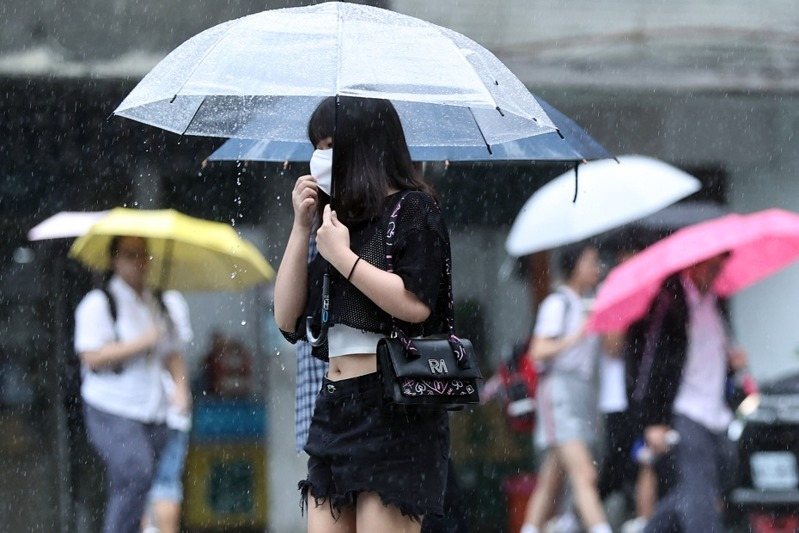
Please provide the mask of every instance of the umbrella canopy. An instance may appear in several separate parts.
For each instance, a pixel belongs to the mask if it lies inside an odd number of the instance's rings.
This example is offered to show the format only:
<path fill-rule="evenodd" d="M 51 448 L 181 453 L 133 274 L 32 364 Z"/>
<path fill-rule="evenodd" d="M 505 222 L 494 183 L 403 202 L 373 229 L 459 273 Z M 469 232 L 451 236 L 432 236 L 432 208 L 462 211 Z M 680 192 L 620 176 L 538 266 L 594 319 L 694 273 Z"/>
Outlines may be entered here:
<path fill-rule="evenodd" d="M 575 175 L 571 170 L 546 184 L 528 199 L 514 222 L 506 242 L 506 250 L 510 255 L 520 256 L 582 240 L 652 213 L 695 192 L 702 187 L 698 180 L 678 169 L 658 160 L 642 156 L 620 156 L 617 160 L 600 160 L 579 166 L 579 194 L 574 202 Z"/>
<path fill-rule="evenodd" d="M 772 209 L 749 215 L 732 214 L 685 228 L 656 243 L 612 270 L 600 289 L 589 325 L 595 331 L 622 331 L 644 315 L 663 282 L 674 273 L 725 252 L 731 253 L 713 287 L 718 295 L 727 296 L 735 293 L 778 271 L 799 258 L 799 214 L 777 209 Z"/>
<path fill-rule="evenodd" d="M 416 161 L 493 161 L 516 160 L 559 161 L 576 161 L 601 159 L 613 157 L 608 151 L 575 122 L 540 98 L 539 103 L 558 129 L 558 132 L 547 133 L 519 140 L 493 145 L 490 153 L 484 146 L 471 147 L 465 146 L 409 146 L 412 159 Z M 309 161 L 314 148 L 307 139 L 297 142 L 239 139 L 229 139 L 208 157 L 208 161 L 245 161 L 298 162 Z"/>
<path fill-rule="evenodd" d="M 686 201 L 671 205 L 654 213 L 604 233 L 596 238 L 595 242 L 601 247 L 609 250 L 624 251 L 640 250 L 650 245 L 684 227 L 692 225 L 729 214 L 730 211 L 718 203 L 710 201 Z"/>
<path fill-rule="evenodd" d="M 153 68 L 116 109 L 115 114 L 181 134 L 297 142 L 307 140 L 307 120 L 324 97 L 337 95 L 391 99 L 400 115 L 410 146 L 481 146 L 492 145 L 555 131 L 555 126 L 529 91 L 493 54 L 459 33 L 415 18 L 364 5 L 330 2 L 311 6 L 266 11 L 217 25 L 184 42 Z"/>
<path fill-rule="evenodd" d="M 91 227 L 95 223 L 107 214 L 109 211 L 81 212 L 75 212 L 65 211 L 56 214 L 46 219 L 29 230 L 28 235 L 28 239 L 32 241 L 64 238 L 77 237 L 85 234 Z"/>
<path fill-rule="evenodd" d="M 730 211 L 718 203 L 709 201 L 688 201 L 672 205 L 632 223 L 647 229 L 663 231 L 675 231 L 681 228 L 730 214 Z"/>
<path fill-rule="evenodd" d="M 238 290 L 271 279 L 274 275 L 273 269 L 253 245 L 240 237 L 230 225 L 190 217 L 174 210 L 143 210 L 115 208 L 106 216 L 93 225 L 87 233 L 75 241 L 70 250 L 70 256 L 77 259 L 89 267 L 98 270 L 108 270 L 112 267 L 108 249 L 113 236 L 132 236 L 145 238 L 152 258 L 148 274 L 148 284 L 161 290 L 172 289 L 190 291 Z"/>

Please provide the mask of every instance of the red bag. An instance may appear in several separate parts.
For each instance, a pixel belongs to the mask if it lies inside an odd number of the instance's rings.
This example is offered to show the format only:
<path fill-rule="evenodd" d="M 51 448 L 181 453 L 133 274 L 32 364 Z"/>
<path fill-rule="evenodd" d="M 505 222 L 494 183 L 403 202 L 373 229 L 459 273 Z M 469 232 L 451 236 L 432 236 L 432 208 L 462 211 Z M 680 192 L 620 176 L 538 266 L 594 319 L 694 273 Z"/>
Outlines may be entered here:
<path fill-rule="evenodd" d="M 511 431 L 530 435 L 535 427 L 536 413 L 536 391 L 538 380 L 538 375 L 535 364 L 528 355 L 530 340 L 527 339 L 515 346 L 509 359 L 501 365 L 499 371 L 502 387 L 503 411 L 508 425 Z"/>

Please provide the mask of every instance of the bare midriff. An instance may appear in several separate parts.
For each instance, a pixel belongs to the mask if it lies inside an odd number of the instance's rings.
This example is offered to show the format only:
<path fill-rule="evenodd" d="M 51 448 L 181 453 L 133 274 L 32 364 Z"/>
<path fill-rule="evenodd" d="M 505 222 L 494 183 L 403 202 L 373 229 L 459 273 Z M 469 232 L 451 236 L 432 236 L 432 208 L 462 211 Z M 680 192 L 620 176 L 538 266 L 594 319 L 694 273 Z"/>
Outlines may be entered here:
<path fill-rule="evenodd" d="M 337 381 L 353 378 L 377 372 L 376 354 L 349 354 L 330 358 L 328 370 L 328 380 Z"/>

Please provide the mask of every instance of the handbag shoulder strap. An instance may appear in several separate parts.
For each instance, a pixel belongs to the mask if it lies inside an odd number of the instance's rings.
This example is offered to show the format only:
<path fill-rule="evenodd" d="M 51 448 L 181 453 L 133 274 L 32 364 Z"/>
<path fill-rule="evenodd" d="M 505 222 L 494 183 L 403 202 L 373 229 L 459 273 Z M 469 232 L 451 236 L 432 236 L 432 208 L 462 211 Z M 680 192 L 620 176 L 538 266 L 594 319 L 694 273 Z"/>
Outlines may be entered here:
<path fill-rule="evenodd" d="M 468 358 L 459 338 L 455 335 L 454 314 L 454 303 L 452 287 L 451 252 L 449 243 L 446 244 L 444 257 L 445 275 L 447 286 L 447 308 L 445 317 L 448 330 L 448 339 L 461 368 L 471 368 Z M 385 247 L 387 271 L 393 274 L 394 270 L 393 250 L 396 238 L 397 225 L 403 201 L 412 191 L 405 191 L 400 196 L 391 212 L 386 226 L 385 241 Z M 410 357 L 418 357 L 418 352 L 413 345 L 413 341 L 405 335 L 399 327 L 395 317 L 391 315 L 392 323 L 392 335 L 400 339 Z"/>

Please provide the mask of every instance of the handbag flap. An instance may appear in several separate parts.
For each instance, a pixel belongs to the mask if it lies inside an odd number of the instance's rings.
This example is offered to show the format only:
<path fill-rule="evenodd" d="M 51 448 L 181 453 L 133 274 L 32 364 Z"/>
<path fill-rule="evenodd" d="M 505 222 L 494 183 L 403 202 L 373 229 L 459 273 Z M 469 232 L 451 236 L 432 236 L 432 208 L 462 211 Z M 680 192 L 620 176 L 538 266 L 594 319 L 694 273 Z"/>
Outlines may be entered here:
<path fill-rule="evenodd" d="M 378 353 L 385 351 L 398 378 L 453 379 L 481 379 L 482 375 L 479 369 L 472 344 L 468 339 L 460 339 L 470 364 L 470 368 L 466 369 L 459 368 L 457 359 L 448 340 L 444 338 L 440 339 L 426 338 L 417 338 L 412 341 L 420 355 L 417 359 L 408 360 L 403 346 L 399 339 L 389 338 L 379 340 L 377 349 Z"/>

